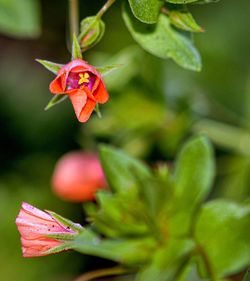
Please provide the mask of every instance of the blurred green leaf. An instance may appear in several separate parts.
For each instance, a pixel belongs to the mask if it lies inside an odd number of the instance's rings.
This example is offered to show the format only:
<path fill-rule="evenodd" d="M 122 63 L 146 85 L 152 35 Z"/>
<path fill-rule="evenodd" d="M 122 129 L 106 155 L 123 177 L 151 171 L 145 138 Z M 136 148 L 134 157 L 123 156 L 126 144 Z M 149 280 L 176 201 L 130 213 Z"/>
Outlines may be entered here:
<path fill-rule="evenodd" d="M 193 32 L 202 32 L 204 31 L 203 28 L 198 25 L 190 12 L 174 10 L 169 12 L 169 17 L 171 24 L 172 24 L 178 28 L 179 28 L 183 30 Z"/>
<path fill-rule="evenodd" d="M 86 18 L 81 21 L 80 29 L 80 33 L 78 37 L 79 43 L 81 47 L 84 51 L 90 48 L 91 48 L 99 42 L 103 36 L 105 31 L 105 24 L 101 19 L 96 16 L 91 16 Z"/>
<path fill-rule="evenodd" d="M 45 60 L 37 59 L 35 60 L 44 66 L 44 67 L 56 75 L 57 75 L 59 70 L 63 67 L 63 64 L 60 64 L 52 62 Z"/>
<path fill-rule="evenodd" d="M 145 211 L 142 204 L 139 201 L 137 196 L 130 192 L 126 192 L 117 194 L 110 193 L 110 192 L 101 191 L 97 193 L 97 200 L 99 207 L 93 213 L 93 210 L 89 213 L 91 221 L 94 221 L 93 225 L 98 228 L 101 233 L 109 237 L 120 237 L 124 236 L 129 237 L 133 237 L 148 234 L 148 229 L 144 219 L 144 215 Z"/>
<path fill-rule="evenodd" d="M 183 4 L 192 3 L 197 1 L 199 0 L 166 0 L 166 2 L 168 2 L 176 4 Z"/>
<path fill-rule="evenodd" d="M 131 191 L 134 189 L 137 183 L 137 180 L 133 172 L 136 171 L 137 175 L 143 178 L 147 178 L 150 174 L 148 168 L 139 161 L 127 155 L 120 150 L 111 147 L 106 145 L 101 145 L 99 149 L 100 153 L 100 157 L 103 169 L 104 169 L 105 175 L 108 181 L 110 186 L 114 191 L 121 192 L 130 190 Z"/>
<path fill-rule="evenodd" d="M 202 136 L 198 136 L 193 138 L 184 145 L 179 154 L 177 160 L 175 174 L 175 195 L 180 204 L 183 208 L 187 208 L 191 209 L 196 205 L 201 203 L 206 197 L 211 189 L 214 178 L 215 166 L 214 167 L 213 151 L 212 147 L 208 139 Z"/>
<path fill-rule="evenodd" d="M 154 55 L 164 59 L 171 58 L 177 63 L 183 67 L 192 70 L 197 71 L 201 71 L 201 61 L 199 53 L 188 38 L 181 34 L 176 31 L 171 27 L 169 19 L 164 15 L 160 15 L 157 24 L 153 25 L 149 25 L 139 22 L 131 13 L 129 9 L 128 5 L 123 5 L 123 17 L 126 25 L 132 36 L 141 46 L 143 48 L 150 53 Z"/>
<path fill-rule="evenodd" d="M 250 238 L 249 234 L 250 220 L 250 209 L 249 205 L 242 205 L 224 200 L 214 200 L 214 201 L 207 203 L 202 209 L 197 221 L 195 228 L 195 236 L 197 242 L 203 250 L 202 256 L 206 255 L 206 263 L 210 263 L 210 269 L 216 278 L 219 278 L 231 275 L 244 269 L 250 264 Z"/>
<path fill-rule="evenodd" d="M 173 180 L 174 182 L 174 196 L 168 207 L 169 207 L 168 211 L 171 217 L 168 227 L 169 231 L 172 235 L 185 235 L 190 233 L 195 210 L 207 196 L 211 188 L 214 177 L 214 166 L 213 151 L 210 143 L 204 136 L 199 136 L 193 138 L 184 145 L 179 154 L 176 161 L 176 167 Z"/>
<path fill-rule="evenodd" d="M 73 34 L 72 50 L 72 60 L 77 59 L 82 59 L 82 55 L 81 48 L 79 44 L 78 40 L 75 34 Z"/>
<path fill-rule="evenodd" d="M 199 0 L 194 4 L 206 4 L 219 2 L 221 0 Z"/>
<path fill-rule="evenodd" d="M 57 94 L 59 95 L 54 95 L 46 106 L 45 109 L 45 110 L 49 110 L 52 107 L 56 105 L 57 105 L 62 102 L 68 98 L 68 96 L 63 94 Z"/>
<path fill-rule="evenodd" d="M 156 23 L 157 21 L 160 10 L 163 4 L 163 1 L 159 0 L 129 0 L 129 3 L 132 11 L 135 17 L 141 21 L 148 24 Z"/>
<path fill-rule="evenodd" d="M 79 235 L 73 243 L 72 241 L 72 246 L 75 250 L 80 252 L 84 254 L 92 255 L 113 260 L 127 265 L 144 263 L 149 257 L 156 246 L 156 244 L 154 240 L 150 238 L 130 239 L 103 239 L 99 236 L 89 229 L 87 229 Z"/>
<path fill-rule="evenodd" d="M 154 280 L 161 281 L 168 281 L 175 280 L 175 277 L 182 264 L 185 260 L 190 252 L 194 248 L 194 244 L 191 240 L 183 239 L 172 239 L 167 241 L 165 245 L 161 246 L 153 255 L 151 264 L 144 269 L 140 272 L 139 272 L 137 276 L 136 281 L 150 281 Z"/>
<path fill-rule="evenodd" d="M 32 38 L 40 36 L 40 8 L 38 0 L 0 0 L 0 32 L 4 33 L 11 36 Z"/>

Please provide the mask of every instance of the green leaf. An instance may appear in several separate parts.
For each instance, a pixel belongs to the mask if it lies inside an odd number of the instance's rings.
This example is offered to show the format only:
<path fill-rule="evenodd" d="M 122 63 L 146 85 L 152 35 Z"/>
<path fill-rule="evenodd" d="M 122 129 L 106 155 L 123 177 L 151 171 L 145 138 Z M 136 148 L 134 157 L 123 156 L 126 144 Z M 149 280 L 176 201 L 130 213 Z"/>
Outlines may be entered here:
<path fill-rule="evenodd" d="M 78 40 L 75 34 L 73 34 L 72 52 L 72 60 L 77 59 L 82 59 L 82 55 L 81 48 L 79 44 Z"/>
<path fill-rule="evenodd" d="M 109 74 L 115 70 L 124 66 L 123 64 L 112 64 L 110 65 L 103 66 L 97 67 L 95 67 L 98 72 L 103 76 L 105 76 Z"/>
<path fill-rule="evenodd" d="M 104 169 L 105 175 L 108 181 L 110 186 L 114 191 L 121 192 L 130 190 L 134 189 L 137 184 L 137 176 L 143 178 L 147 178 L 150 174 L 148 168 L 139 161 L 127 155 L 120 150 L 105 145 L 101 145 L 99 151 L 100 149 L 100 157 L 103 169 Z M 136 171 L 136 175 L 135 177 L 134 171 Z"/>
<path fill-rule="evenodd" d="M 214 200 L 203 207 L 197 221 L 195 228 L 195 237 L 197 242 L 203 250 L 202 256 L 206 255 L 206 263 L 210 263 L 210 269 L 216 278 L 224 277 L 241 271 L 250 265 L 250 238 L 249 234 L 250 222 L 250 209 L 249 205 L 242 205 L 224 200 Z"/>
<path fill-rule="evenodd" d="M 36 0 L 0 0 L 0 32 L 12 36 L 24 38 L 32 38 L 40 36 L 40 9 L 39 2 Z"/>
<path fill-rule="evenodd" d="M 203 4 L 216 3 L 220 1 L 221 0 L 199 0 L 194 4 Z"/>
<path fill-rule="evenodd" d="M 179 203 L 184 209 L 186 208 L 190 209 L 194 206 L 201 203 L 206 197 L 211 189 L 214 177 L 215 167 L 214 165 L 213 150 L 211 145 L 207 138 L 202 136 L 198 136 L 193 138 L 184 145 L 179 154 L 177 158 L 176 168 L 175 173 L 175 196 Z"/>
<path fill-rule="evenodd" d="M 44 66 L 44 67 L 56 75 L 57 75 L 59 70 L 63 67 L 63 64 L 60 64 L 52 62 L 45 60 L 37 59 L 35 60 Z"/>
<path fill-rule="evenodd" d="M 175 10 L 169 12 L 169 17 L 171 24 L 172 24 L 178 28 L 179 28 L 186 31 L 195 32 L 202 32 L 204 31 L 203 28 L 198 25 L 193 17 L 191 13 L 184 11 L 186 12 Z"/>
<path fill-rule="evenodd" d="M 57 105 L 62 102 L 66 99 L 67 99 L 68 96 L 63 94 L 57 94 L 59 95 L 54 95 L 46 106 L 44 110 L 48 110 L 52 107 L 56 105 Z"/>
<path fill-rule="evenodd" d="M 105 24 L 101 19 L 96 16 L 92 16 L 86 18 L 81 21 L 80 33 L 78 37 L 79 43 L 81 47 L 84 51 L 90 48 L 91 48 L 99 42 L 103 36 L 105 31 Z"/>
<path fill-rule="evenodd" d="M 129 0 L 129 3 L 132 11 L 135 17 L 139 20 L 145 23 L 150 24 L 156 23 L 157 21 L 160 9 L 163 5 L 163 1 L 157 0 Z"/>
<path fill-rule="evenodd" d="M 101 233 L 109 237 L 120 237 L 124 236 L 128 237 L 134 237 L 147 234 L 148 230 L 147 226 L 145 223 L 145 208 L 134 194 L 129 192 L 116 194 L 103 191 L 97 192 L 97 201 L 100 207 L 100 208 L 93 213 L 93 209 L 90 214 L 91 220 Z"/>
<path fill-rule="evenodd" d="M 166 2 L 177 4 L 186 4 L 196 2 L 199 0 L 166 0 Z"/>
<path fill-rule="evenodd" d="M 150 53 L 156 56 L 164 59 L 171 58 L 177 63 L 183 67 L 192 70 L 197 71 L 201 71 L 201 61 L 199 53 L 188 38 L 181 34 L 176 31 L 171 27 L 170 22 L 167 16 L 162 14 L 159 17 L 157 24 L 153 25 L 149 25 L 139 22 L 131 13 L 129 9 L 128 5 L 125 5 L 123 11 L 123 17 L 126 25 L 132 36 L 141 46 L 143 48 Z"/>
<path fill-rule="evenodd" d="M 194 213 L 197 208 L 207 196 L 212 186 L 214 175 L 214 166 L 213 151 L 210 142 L 205 137 L 199 136 L 193 138 L 184 145 L 177 158 L 175 172 L 173 182 L 174 187 L 173 190 L 173 198 L 166 207 L 168 207 L 167 211 L 170 216 L 168 228 L 170 233 L 175 236 L 178 235 L 187 235 L 191 230 Z"/>
<path fill-rule="evenodd" d="M 92 255 L 108 259 L 128 265 L 133 264 L 137 264 L 144 263 L 151 255 L 156 246 L 156 242 L 151 238 L 129 239 L 103 239 L 88 228 L 79 235 L 77 237 L 73 243 L 72 241 L 72 248 L 75 250 L 84 254 Z"/>
<path fill-rule="evenodd" d="M 186 239 L 171 239 L 165 245 L 161 246 L 158 250 L 153 253 L 152 261 L 150 265 L 137 274 L 136 281 L 150 281 L 154 280 L 161 281 L 169 281 L 174 280 L 177 273 L 180 269 L 182 264 L 187 258 L 190 252 L 194 247 L 193 241 Z"/>

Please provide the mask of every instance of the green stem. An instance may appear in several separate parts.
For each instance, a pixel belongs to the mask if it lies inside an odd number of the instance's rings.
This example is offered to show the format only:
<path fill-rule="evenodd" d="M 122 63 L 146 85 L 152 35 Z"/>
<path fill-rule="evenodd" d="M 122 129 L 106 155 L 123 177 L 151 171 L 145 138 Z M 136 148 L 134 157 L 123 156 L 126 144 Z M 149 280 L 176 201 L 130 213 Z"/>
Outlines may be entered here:
<path fill-rule="evenodd" d="M 70 34 L 71 40 L 73 35 L 74 33 L 77 37 L 79 30 L 79 5 L 78 0 L 69 0 L 69 20 L 70 30 Z"/>
<path fill-rule="evenodd" d="M 97 270 L 88 272 L 78 277 L 75 281 L 88 281 L 101 277 L 103 277 L 115 275 L 119 275 L 127 273 L 127 271 L 125 268 L 119 267 L 118 266 L 116 267 L 101 269 Z"/>
<path fill-rule="evenodd" d="M 197 248 L 197 249 L 203 260 L 206 267 L 207 271 L 209 275 L 209 279 L 211 279 L 211 281 L 218 281 L 214 273 L 208 256 L 207 255 L 207 254 L 203 248 L 203 247 L 199 245 Z"/>
<path fill-rule="evenodd" d="M 103 15 L 110 7 L 116 0 L 108 0 L 104 5 L 99 11 L 96 16 L 97 18 L 101 18 Z"/>

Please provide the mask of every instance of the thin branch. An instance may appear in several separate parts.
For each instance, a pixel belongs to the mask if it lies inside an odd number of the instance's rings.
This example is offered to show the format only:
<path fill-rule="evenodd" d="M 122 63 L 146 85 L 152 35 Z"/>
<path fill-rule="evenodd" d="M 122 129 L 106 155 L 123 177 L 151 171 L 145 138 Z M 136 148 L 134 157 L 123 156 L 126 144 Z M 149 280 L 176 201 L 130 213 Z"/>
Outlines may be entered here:
<path fill-rule="evenodd" d="M 78 0 L 69 0 L 69 16 L 70 34 L 70 35 L 71 40 L 74 33 L 77 37 L 79 30 L 79 5 Z"/>
<path fill-rule="evenodd" d="M 108 0 L 104 5 L 99 11 L 96 16 L 98 17 L 96 18 L 101 18 L 103 15 L 110 7 L 116 0 Z"/>
<path fill-rule="evenodd" d="M 124 274 L 128 272 L 125 268 L 117 266 L 117 267 L 108 268 L 102 269 L 97 270 L 88 272 L 80 276 L 76 279 L 73 281 L 88 281 L 101 277 L 111 276 L 114 275 L 120 275 Z"/>

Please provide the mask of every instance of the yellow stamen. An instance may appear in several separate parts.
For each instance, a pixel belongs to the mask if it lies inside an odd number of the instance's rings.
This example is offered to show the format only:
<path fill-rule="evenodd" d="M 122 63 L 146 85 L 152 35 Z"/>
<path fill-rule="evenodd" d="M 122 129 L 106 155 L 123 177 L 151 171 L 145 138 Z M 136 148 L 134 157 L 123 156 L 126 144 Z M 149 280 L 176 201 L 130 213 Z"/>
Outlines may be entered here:
<path fill-rule="evenodd" d="M 89 79 L 88 79 L 90 76 L 87 72 L 86 73 L 82 74 L 84 73 L 80 73 L 79 76 L 80 78 L 78 82 L 79 85 L 85 83 L 89 83 Z"/>

